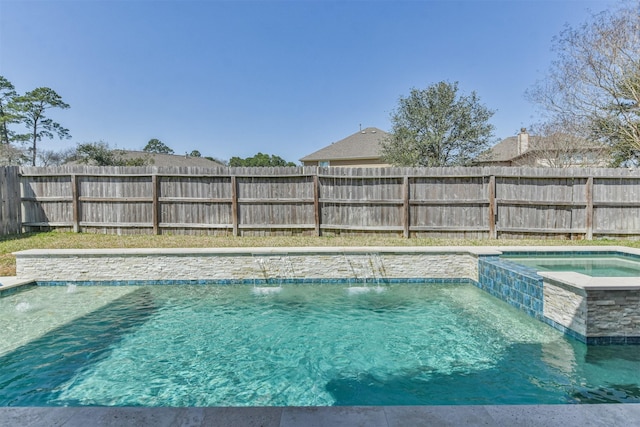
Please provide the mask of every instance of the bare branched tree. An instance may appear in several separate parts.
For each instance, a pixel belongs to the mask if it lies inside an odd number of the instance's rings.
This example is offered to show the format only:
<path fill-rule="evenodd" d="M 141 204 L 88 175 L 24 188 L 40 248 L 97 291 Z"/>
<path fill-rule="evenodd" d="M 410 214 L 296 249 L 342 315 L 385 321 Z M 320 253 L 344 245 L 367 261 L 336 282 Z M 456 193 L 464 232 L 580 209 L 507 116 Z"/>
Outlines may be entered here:
<path fill-rule="evenodd" d="M 615 10 L 609 10 L 592 16 L 590 21 L 576 28 L 567 26 L 554 41 L 554 49 L 558 55 L 545 79 L 537 83 L 528 93 L 528 97 L 543 108 L 552 121 L 571 126 L 565 132 L 610 144 L 617 156 L 631 156 L 635 153 L 640 153 L 640 1 L 634 0 Z M 635 160 L 629 157 L 621 160 Z"/>
<path fill-rule="evenodd" d="M 76 153 L 76 148 L 69 148 L 64 150 L 59 151 L 47 150 L 39 150 L 37 154 L 37 164 L 41 166 L 58 166 L 62 165 L 66 162 L 74 157 Z"/>
<path fill-rule="evenodd" d="M 12 144 L 0 144 L 0 166 L 19 165 L 24 165 L 29 163 L 30 159 L 26 150 L 20 147 L 17 147 Z"/>
<path fill-rule="evenodd" d="M 599 167 L 608 166 L 610 162 L 609 147 L 598 142 L 590 141 L 578 135 L 567 133 L 567 129 L 572 128 L 572 124 L 552 122 L 544 122 L 532 125 L 529 129 L 532 135 L 529 142 L 529 149 L 532 156 L 523 156 L 514 161 L 514 165 L 521 166 L 530 165 L 530 158 L 535 159 L 535 165 L 540 166 L 557 168 L 580 167 Z"/>

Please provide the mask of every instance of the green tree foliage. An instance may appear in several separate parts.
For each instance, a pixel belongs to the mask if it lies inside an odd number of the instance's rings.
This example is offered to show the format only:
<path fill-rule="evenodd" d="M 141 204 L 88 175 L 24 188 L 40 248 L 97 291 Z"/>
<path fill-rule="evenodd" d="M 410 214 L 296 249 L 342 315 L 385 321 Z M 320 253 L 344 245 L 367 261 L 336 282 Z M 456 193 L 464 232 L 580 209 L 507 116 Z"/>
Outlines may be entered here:
<path fill-rule="evenodd" d="M 116 165 L 117 161 L 114 151 L 110 149 L 107 143 L 103 142 L 95 142 L 93 143 L 86 143 L 78 144 L 75 154 L 72 156 L 72 160 L 74 160 L 84 164 L 90 164 L 98 166 L 112 166 Z"/>
<path fill-rule="evenodd" d="M 218 163 L 221 165 L 227 165 L 227 162 L 224 160 L 217 158 L 215 158 L 211 156 L 204 156 L 203 158 L 207 159 L 214 162 Z"/>
<path fill-rule="evenodd" d="M 567 132 L 578 133 L 587 138 L 605 143 L 611 147 L 615 161 L 619 164 L 640 162 L 640 1 L 624 2 L 621 7 L 592 15 L 588 21 L 578 27 L 566 27 L 554 41 L 554 49 L 558 54 L 546 77 L 528 91 L 528 99 L 538 104 L 550 121 L 568 124 L 571 128 Z"/>
<path fill-rule="evenodd" d="M 174 150 L 169 147 L 159 140 L 154 138 L 149 140 L 147 144 L 143 149 L 143 151 L 151 153 L 166 154 L 174 154 Z"/>
<path fill-rule="evenodd" d="M 44 138 L 51 139 L 56 135 L 61 139 L 66 138 L 70 138 L 69 131 L 58 123 L 46 117 L 47 110 L 54 108 L 66 109 L 70 108 L 55 91 L 46 87 L 40 87 L 28 92 L 24 95 L 15 97 L 9 106 L 14 109 L 19 117 L 19 121 L 25 125 L 29 132 L 24 134 L 16 135 L 16 139 L 23 142 L 31 142 L 30 152 L 33 166 L 36 166 L 37 148 L 37 142 Z"/>
<path fill-rule="evenodd" d="M 488 122 L 494 112 L 481 104 L 475 92 L 468 96 L 458 95 L 458 83 L 439 82 L 423 90 L 413 88 L 408 97 L 400 97 L 397 109 L 391 113 L 392 131 L 387 141 L 383 143 L 383 158 L 390 164 L 401 166 L 425 166 L 429 167 L 461 165 L 466 165 L 490 144 L 494 127 Z"/>
<path fill-rule="evenodd" d="M 294 162 L 288 162 L 280 157 L 275 155 L 270 155 L 259 152 L 252 157 L 243 158 L 237 157 L 232 157 L 229 161 L 229 166 L 234 167 L 259 167 L 296 166 Z"/>
<path fill-rule="evenodd" d="M 194 157 L 201 157 L 201 153 L 197 150 L 193 150 L 189 155 L 189 156 Z"/>
<path fill-rule="evenodd" d="M 67 160 L 87 164 L 98 166 L 143 166 L 148 164 L 147 159 L 139 157 L 128 159 L 124 159 L 120 150 L 114 150 L 109 147 L 108 143 L 102 142 L 85 143 L 79 144 L 74 152 L 70 155 Z"/>
<path fill-rule="evenodd" d="M 17 93 L 12 83 L 7 80 L 4 76 L 0 76 L 0 144 L 8 144 L 11 142 L 11 138 L 13 134 L 9 129 L 8 125 L 17 121 L 18 118 L 12 108 L 13 102 L 17 95 Z"/>

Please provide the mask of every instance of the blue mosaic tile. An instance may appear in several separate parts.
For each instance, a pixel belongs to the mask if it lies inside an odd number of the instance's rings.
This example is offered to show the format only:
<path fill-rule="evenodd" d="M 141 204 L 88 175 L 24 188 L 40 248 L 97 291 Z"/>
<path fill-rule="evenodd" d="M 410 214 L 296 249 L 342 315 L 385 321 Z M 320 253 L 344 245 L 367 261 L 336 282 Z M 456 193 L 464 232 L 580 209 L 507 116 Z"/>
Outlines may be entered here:
<path fill-rule="evenodd" d="M 28 289 L 32 288 L 36 286 L 36 285 L 35 281 L 34 283 L 28 284 L 23 285 L 7 289 L 2 289 L 0 286 L 0 298 L 19 293 Z"/>
<path fill-rule="evenodd" d="M 605 337 L 589 337 L 585 340 L 587 345 L 640 345 L 640 336 L 609 336 Z"/>
<path fill-rule="evenodd" d="M 43 281 L 37 282 L 37 286 L 65 286 L 72 284 L 79 286 L 137 286 L 160 285 L 164 286 L 185 285 L 267 285 L 290 284 L 365 284 L 372 285 L 379 284 L 383 285 L 388 284 L 402 284 L 406 283 L 417 284 L 477 284 L 473 279 L 466 278 L 389 278 L 381 280 L 361 279 L 328 278 L 318 279 L 305 278 L 301 279 L 288 278 L 286 279 L 221 279 L 177 280 L 133 280 L 125 281 L 121 280 L 109 281 Z"/>
<path fill-rule="evenodd" d="M 542 316 L 542 295 L 543 279 L 531 268 L 501 259 L 499 256 L 486 256 L 479 258 L 479 276 L 480 282 L 477 286 L 482 289 L 533 317 L 537 318 Z"/>

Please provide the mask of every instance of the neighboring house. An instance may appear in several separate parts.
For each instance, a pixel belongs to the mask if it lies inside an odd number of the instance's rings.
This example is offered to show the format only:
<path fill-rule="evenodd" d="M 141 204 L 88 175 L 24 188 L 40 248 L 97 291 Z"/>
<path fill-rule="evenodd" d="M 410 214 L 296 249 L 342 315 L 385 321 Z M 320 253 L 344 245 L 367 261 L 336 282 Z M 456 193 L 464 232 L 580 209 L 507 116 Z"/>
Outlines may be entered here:
<path fill-rule="evenodd" d="M 475 159 L 474 164 L 480 166 L 521 166 L 544 167 L 603 167 L 609 163 L 606 147 L 568 134 L 555 134 L 547 136 L 533 136 L 528 134 L 525 128 L 522 128 L 520 133 L 516 136 L 509 137 L 503 140 L 490 149 L 482 153 Z"/>
<path fill-rule="evenodd" d="M 300 159 L 304 166 L 337 167 L 335 166 L 354 167 L 383 167 L 390 166 L 381 159 L 382 143 L 388 135 L 387 133 L 374 127 L 369 127 L 362 130 Z"/>

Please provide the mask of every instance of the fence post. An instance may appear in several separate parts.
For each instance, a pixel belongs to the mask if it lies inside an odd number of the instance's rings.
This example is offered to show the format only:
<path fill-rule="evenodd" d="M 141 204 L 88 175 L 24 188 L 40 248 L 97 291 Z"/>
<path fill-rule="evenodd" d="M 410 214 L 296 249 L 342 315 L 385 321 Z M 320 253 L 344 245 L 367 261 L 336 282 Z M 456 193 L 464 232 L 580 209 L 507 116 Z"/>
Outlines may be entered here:
<path fill-rule="evenodd" d="M 495 175 L 491 175 L 489 178 L 488 189 L 488 194 L 489 210 L 488 214 L 489 228 L 489 239 L 497 239 L 496 219 L 497 219 L 496 192 L 496 182 Z"/>
<path fill-rule="evenodd" d="M 237 179 L 235 175 L 231 175 L 231 180 L 232 214 L 232 225 L 233 229 L 232 233 L 234 237 L 239 235 L 238 224 L 238 206 L 237 183 Z"/>
<path fill-rule="evenodd" d="M 314 210 L 315 232 L 316 236 L 321 236 L 321 222 L 320 201 L 319 203 L 320 195 L 320 185 L 318 172 L 316 168 L 316 173 L 313 177 L 314 181 L 313 180 L 314 188 Z"/>
<path fill-rule="evenodd" d="M 151 177 L 152 179 L 152 212 L 153 234 L 158 236 L 160 233 L 160 229 L 159 224 L 160 220 L 159 189 L 159 184 L 158 175 L 154 172 Z"/>
<path fill-rule="evenodd" d="M 80 215 L 79 202 L 78 179 L 78 174 L 71 174 L 70 178 L 71 178 L 72 205 L 73 225 L 73 230 L 76 234 L 80 232 L 80 228 L 79 224 L 80 220 L 79 215 Z"/>
<path fill-rule="evenodd" d="M 404 238 L 410 238 L 410 183 L 408 175 L 405 175 L 403 179 L 403 206 Z"/>
<path fill-rule="evenodd" d="M 593 240 L 593 216 L 594 212 L 593 199 L 593 184 L 594 180 L 593 176 L 589 176 L 586 183 L 585 188 L 586 203 L 585 222 L 585 226 L 586 230 L 585 237 L 586 240 Z"/>

